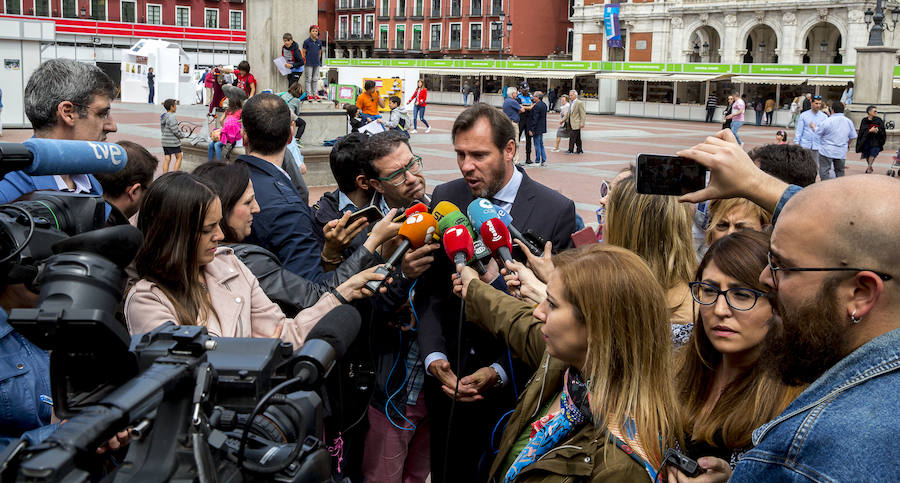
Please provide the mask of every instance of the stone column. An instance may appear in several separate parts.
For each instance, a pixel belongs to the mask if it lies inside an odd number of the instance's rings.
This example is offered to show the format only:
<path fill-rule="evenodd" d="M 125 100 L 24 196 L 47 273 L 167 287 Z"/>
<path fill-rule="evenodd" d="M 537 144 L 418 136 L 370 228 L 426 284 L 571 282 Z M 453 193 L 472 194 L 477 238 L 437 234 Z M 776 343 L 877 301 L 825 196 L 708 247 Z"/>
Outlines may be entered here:
<path fill-rule="evenodd" d="M 900 107 L 891 105 L 893 88 L 893 71 L 898 59 L 898 48 L 883 46 L 867 47 L 857 47 L 853 102 L 848 108 L 847 114 L 853 121 L 855 125 L 859 125 L 860 120 L 866 115 L 865 110 L 868 105 L 876 105 L 880 115 L 885 122 L 892 121 L 896 124 L 900 124 Z M 900 130 L 895 129 L 887 131 L 888 137 L 885 151 L 895 150 L 900 139 Z"/>
<path fill-rule="evenodd" d="M 802 64 L 802 55 L 798 55 L 796 48 L 797 45 L 802 45 L 802 41 L 796 38 L 797 34 L 797 20 L 794 12 L 789 11 L 782 14 L 782 19 L 781 42 L 778 46 L 779 64 Z"/>
<path fill-rule="evenodd" d="M 272 60 L 281 54 L 282 37 L 285 32 L 291 33 L 295 41 L 302 45 L 303 41 L 308 37 L 308 27 L 317 23 L 318 8 L 315 0 L 254 0 L 246 4 L 247 59 L 251 66 L 251 71 L 256 78 L 258 91 L 268 89 L 278 93 L 287 89 L 287 78 L 279 74 Z M 320 26 L 320 32 L 328 31 L 328 26 Z"/>
<path fill-rule="evenodd" d="M 683 54 L 682 47 L 684 43 L 684 37 L 683 18 L 679 16 L 672 17 L 670 22 L 671 32 L 671 42 L 668 46 L 668 54 L 662 59 L 668 59 L 668 62 L 677 63 L 686 62 L 687 56 Z M 661 39 L 665 39 L 664 35 Z"/>
<path fill-rule="evenodd" d="M 845 53 L 843 60 L 843 64 L 848 65 L 854 65 L 857 61 L 857 50 L 852 48 L 847 48 L 848 46 L 863 45 L 867 43 L 869 34 L 868 29 L 864 21 L 864 11 L 857 9 L 853 9 L 848 12 L 848 39 L 843 42 Z"/>
<path fill-rule="evenodd" d="M 722 36 L 724 43 L 722 48 L 723 52 L 721 63 L 742 63 L 743 59 L 741 54 L 738 54 L 739 47 L 744 48 L 738 45 L 738 38 L 737 17 L 733 14 L 726 14 L 724 19 L 725 29 Z"/>

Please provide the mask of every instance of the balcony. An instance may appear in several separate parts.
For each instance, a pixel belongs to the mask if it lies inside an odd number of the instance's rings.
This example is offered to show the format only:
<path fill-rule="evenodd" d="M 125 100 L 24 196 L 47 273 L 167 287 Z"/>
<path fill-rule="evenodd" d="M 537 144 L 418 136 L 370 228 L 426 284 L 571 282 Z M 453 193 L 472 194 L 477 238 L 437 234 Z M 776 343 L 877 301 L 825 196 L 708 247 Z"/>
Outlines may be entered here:
<path fill-rule="evenodd" d="M 375 0 L 338 0 L 337 6 L 337 10 L 341 11 L 352 10 L 374 10 L 376 7 Z"/>

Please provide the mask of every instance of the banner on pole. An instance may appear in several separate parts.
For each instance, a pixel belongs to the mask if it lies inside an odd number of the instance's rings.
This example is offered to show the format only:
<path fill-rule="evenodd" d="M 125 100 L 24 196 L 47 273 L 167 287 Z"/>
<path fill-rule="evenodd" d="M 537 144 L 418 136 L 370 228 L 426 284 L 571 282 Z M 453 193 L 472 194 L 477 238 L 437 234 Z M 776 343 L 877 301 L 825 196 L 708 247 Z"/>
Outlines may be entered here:
<path fill-rule="evenodd" d="M 605 34 L 608 47 L 613 48 L 623 48 L 623 45 L 620 31 L 619 20 L 619 11 L 620 7 L 618 3 L 614 4 L 609 4 L 604 6 L 604 16 Z"/>

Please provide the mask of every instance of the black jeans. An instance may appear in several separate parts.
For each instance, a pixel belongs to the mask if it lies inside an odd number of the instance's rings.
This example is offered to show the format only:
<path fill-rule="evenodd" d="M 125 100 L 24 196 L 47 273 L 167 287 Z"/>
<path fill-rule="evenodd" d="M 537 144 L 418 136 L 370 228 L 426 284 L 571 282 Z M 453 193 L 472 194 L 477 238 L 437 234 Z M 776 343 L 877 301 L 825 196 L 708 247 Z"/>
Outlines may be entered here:
<path fill-rule="evenodd" d="M 713 122 L 714 114 L 715 116 L 716 107 L 707 107 L 706 122 L 709 123 Z"/>
<path fill-rule="evenodd" d="M 569 142 L 568 153 L 583 153 L 583 149 L 581 135 L 581 129 L 572 129 L 570 133 Z"/>
<path fill-rule="evenodd" d="M 525 162 L 531 161 L 532 145 L 532 136 L 529 134 L 527 125 L 529 121 L 525 115 L 521 115 L 519 124 L 520 134 L 520 138 L 523 133 L 525 137 Z"/>
<path fill-rule="evenodd" d="M 296 82 L 299 82 L 302 76 L 302 72 L 291 72 L 287 77 L 288 81 L 288 85 L 289 87 Z"/>
<path fill-rule="evenodd" d="M 772 111 L 765 113 L 766 123 L 767 126 L 771 126 L 773 120 L 773 116 L 774 112 Z"/>

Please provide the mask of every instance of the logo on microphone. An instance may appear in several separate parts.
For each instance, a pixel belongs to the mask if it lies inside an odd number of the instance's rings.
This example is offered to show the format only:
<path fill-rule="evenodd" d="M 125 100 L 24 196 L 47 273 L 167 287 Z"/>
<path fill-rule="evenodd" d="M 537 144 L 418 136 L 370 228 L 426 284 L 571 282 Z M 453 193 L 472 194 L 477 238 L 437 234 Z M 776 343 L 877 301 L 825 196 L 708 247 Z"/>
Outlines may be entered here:
<path fill-rule="evenodd" d="M 489 209 L 493 208 L 493 205 L 489 200 L 485 199 L 481 199 L 481 201 L 479 201 L 479 206 L 484 209 Z"/>
<path fill-rule="evenodd" d="M 490 232 L 492 236 L 492 242 L 498 242 L 504 238 L 498 233 L 494 227 L 493 223 L 489 222 L 486 223 Z"/>

